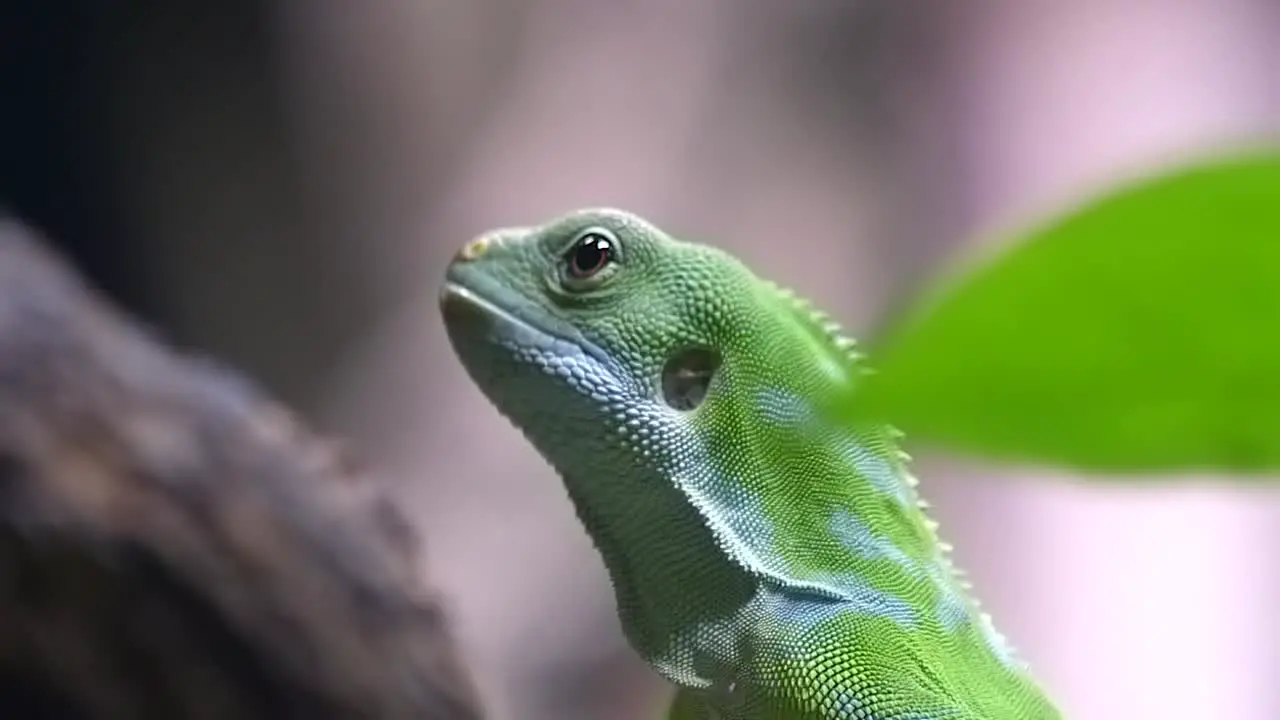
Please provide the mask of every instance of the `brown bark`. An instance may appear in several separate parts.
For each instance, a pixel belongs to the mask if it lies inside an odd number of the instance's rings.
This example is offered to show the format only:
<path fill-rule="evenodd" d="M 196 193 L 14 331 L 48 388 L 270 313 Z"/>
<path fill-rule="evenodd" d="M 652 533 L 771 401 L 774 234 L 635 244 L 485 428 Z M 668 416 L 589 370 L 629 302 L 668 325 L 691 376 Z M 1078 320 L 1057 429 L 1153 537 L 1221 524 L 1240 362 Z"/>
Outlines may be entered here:
<path fill-rule="evenodd" d="M 0 718 L 203 718 L 227 720 L 254 718 L 426 718 L 449 720 L 481 717 L 468 673 L 459 660 L 437 596 L 421 579 L 416 532 L 342 452 L 306 430 L 290 414 L 232 371 L 168 350 L 92 292 L 20 224 L 0 217 Z"/>

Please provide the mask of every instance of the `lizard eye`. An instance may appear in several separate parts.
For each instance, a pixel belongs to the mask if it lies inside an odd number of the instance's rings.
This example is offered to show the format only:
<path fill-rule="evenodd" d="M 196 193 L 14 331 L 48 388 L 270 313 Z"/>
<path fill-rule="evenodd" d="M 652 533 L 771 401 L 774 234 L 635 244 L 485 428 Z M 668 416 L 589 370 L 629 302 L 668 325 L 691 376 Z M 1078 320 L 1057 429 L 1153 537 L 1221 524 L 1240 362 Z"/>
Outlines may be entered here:
<path fill-rule="evenodd" d="M 615 260 L 617 243 L 613 236 L 603 229 L 591 229 L 580 234 L 565 255 L 566 272 L 570 281 L 580 281 L 587 280 L 595 276 L 607 267 Z"/>

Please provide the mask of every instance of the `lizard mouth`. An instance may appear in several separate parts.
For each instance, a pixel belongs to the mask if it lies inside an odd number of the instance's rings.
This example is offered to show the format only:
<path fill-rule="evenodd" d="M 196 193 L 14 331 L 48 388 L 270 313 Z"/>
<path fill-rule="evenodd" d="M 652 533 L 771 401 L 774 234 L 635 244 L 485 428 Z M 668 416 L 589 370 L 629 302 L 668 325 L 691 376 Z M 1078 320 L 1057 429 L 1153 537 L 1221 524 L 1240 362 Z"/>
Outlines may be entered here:
<path fill-rule="evenodd" d="M 452 330 L 465 330 L 471 332 L 486 331 L 492 341 L 512 342 L 523 347 L 545 345 L 553 337 L 526 320 L 517 316 L 466 287 L 452 282 L 445 282 L 440 295 L 441 311 L 447 327 Z"/>
<path fill-rule="evenodd" d="M 509 309 L 473 289 L 452 281 L 445 281 L 440 294 L 440 305 L 447 329 L 457 342 L 462 334 L 481 334 L 488 343 L 534 351 L 550 356 L 569 357 L 585 355 L 611 370 L 615 370 L 615 364 L 606 353 L 575 329 L 529 307 L 523 313 L 518 309 Z"/>

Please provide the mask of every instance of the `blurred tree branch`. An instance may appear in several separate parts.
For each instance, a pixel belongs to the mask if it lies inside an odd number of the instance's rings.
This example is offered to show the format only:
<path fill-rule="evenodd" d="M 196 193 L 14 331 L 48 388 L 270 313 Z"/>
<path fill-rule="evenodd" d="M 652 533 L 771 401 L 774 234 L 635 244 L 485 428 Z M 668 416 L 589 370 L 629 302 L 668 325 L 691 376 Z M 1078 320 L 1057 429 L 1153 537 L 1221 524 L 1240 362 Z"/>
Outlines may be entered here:
<path fill-rule="evenodd" d="M 170 352 L 101 300 L 19 223 L 0 217 L 0 717 L 97 718 L 409 718 L 468 719 L 481 717 L 469 675 L 460 662 L 436 593 L 421 582 L 416 533 L 334 444 L 319 440 L 238 375 L 210 363 Z"/>

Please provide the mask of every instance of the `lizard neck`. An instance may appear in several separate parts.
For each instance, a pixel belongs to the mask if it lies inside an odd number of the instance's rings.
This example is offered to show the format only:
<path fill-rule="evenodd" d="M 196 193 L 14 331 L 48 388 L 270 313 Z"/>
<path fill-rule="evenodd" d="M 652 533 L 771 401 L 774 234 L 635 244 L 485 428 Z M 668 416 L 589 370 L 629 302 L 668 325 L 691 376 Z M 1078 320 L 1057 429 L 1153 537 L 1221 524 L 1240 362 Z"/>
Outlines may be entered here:
<path fill-rule="evenodd" d="M 974 619 L 976 612 L 956 578 L 944 545 L 936 536 L 937 525 L 925 515 L 894 430 L 886 427 L 852 429 L 831 418 L 832 400 L 849 397 L 863 371 L 853 344 L 833 321 L 790 292 L 766 282 L 757 289 L 763 311 L 745 331 L 726 340 L 726 359 L 714 391 L 690 422 L 710 468 L 706 473 L 675 475 L 672 479 L 718 534 L 723 552 L 792 595 L 819 597 L 906 624 L 925 614 L 950 627 Z"/>
<path fill-rule="evenodd" d="M 1024 666 L 958 578 L 932 520 L 926 516 L 891 430 L 886 428 L 855 431 L 825 420 L 820 408 L 800 395 L 768 387 L 753 393 L 723 396 L 754 399 L 715 409 L 716 424 L 700 433 L 712 459 L 706 471 L 671 478 L 714 539 L 707 545 L 720 567 L 739 568 L 749 579 L 750 596 L 740 589 L 731 600 L 713 585 L 700 590 L 696 605 L 722 608 L 724 638 L 717 647 L 733 649 L 711 687 L 722 708 L 747 707 L 758 700 L 731 697 L 734 686 L 768 694 L 778 677 L 824 677 L 834 658 L 875 657 L 896 659 L 879 670 L 887 676 L 931 668 L 913 680 L 926 688 L 920 702 L 942 702 L 957 709 L 957 717 L 1011 717 L 1007 708 L 1038 696 Z M 865 659 L 868 668 L 884 660 Z"/>
<path fill-rule="evenodd" d="M 926 679 L 960 702 L 1003 702 L 1033 694 L 1024 666 L 971 596 L 951 564 L 948 546 L 937 538 L 937 525 L 926 514 L 892 428 L 850 428 L 832 419 L 829 401 L 850 394 L 861 372 L 851 342 L 841 337 L 835 325 L 802 303 L 785 298 L 780 310 L 731 347 L 717 386 L 690 421 L 701 459 L 699 467 L 669 474 L 668 483 L 676 487 L 712 537 L 709 547 L 722 566 L 739 568 L 753 581 L 751 597 L 718 598 L 715 588 L 695 602 L 735 618 L 733 640 L 720 643 L 770 654 L 769 659 L 745 667 L 799 667 L 810 673 L 830 656 L 870 650 L 897 658 L 914 657 L 922 666 L 945 669 L 947 677 Z M 746 686 L 759 687 L 768 679 L 740 678 Z"/>
<path fill-rule="evenodd" d="M 627 496 L 593 491 L 586 483 L 600 483 L 595 475 L 580 478 L 566 473 L 564 479 L 579 518 L 603 559 L 615 594 L 618 617 L 629 643 L 656 671 L 678 686 L 708 690 L 730 683 L 734 668 L 746 666 L 743 640 L 751 630 L 743 623 L 744 611 L 759 595 L 760 577 L 753 567 L 729 558 L 722 547 L 723 537 L 713 529 L 708 517 L 671 481 L 671 473 L 651 467 L 627 471 L 627 485 L 648 488 L 645 492 Z"/>

